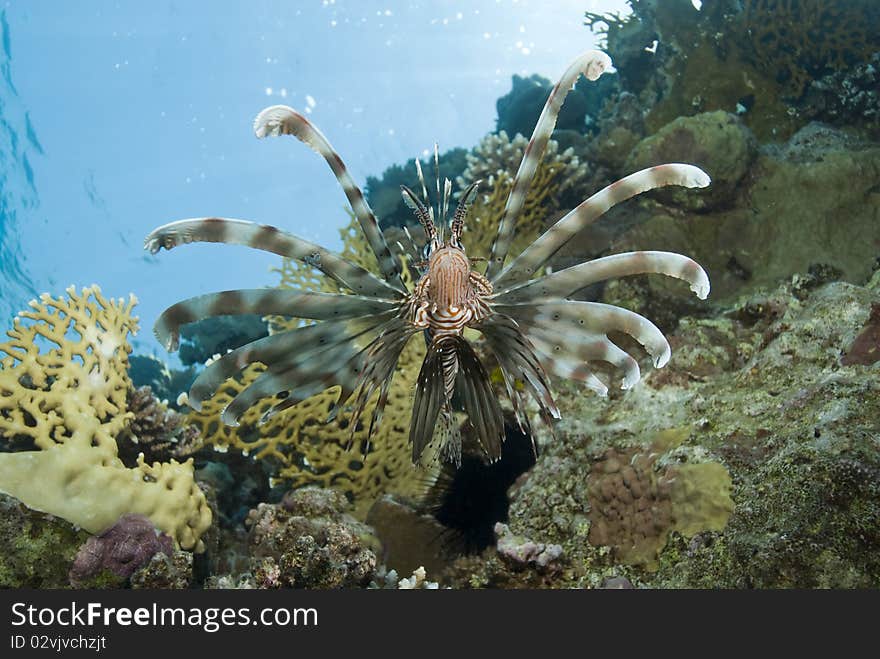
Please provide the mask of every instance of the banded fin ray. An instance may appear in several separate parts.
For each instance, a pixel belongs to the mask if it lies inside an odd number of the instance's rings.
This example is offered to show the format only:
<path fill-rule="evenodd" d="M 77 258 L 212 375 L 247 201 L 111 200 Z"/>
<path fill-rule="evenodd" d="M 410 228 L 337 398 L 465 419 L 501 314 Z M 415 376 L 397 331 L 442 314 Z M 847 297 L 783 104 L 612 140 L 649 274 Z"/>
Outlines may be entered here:
<path fill-rule="evenodd" d="M 595 283 L 615 278 L 640 274 L 662 274 L 685 281 L 700 299 L 704 299 L 709 295 L 710 285 L 707 274 L 696 261 L 680 254 L 658 251 L 639 251 L 612 255 L 578 264 L 492 295 L 493 303 L 502 304 L 537 303 L 545 299 L 566 298 Z"/>
<path fill-rule="evenodd" d="M 617 204 L 649 190 L 672 185 L 694 188 L 704 188 L 711 183 L 710 177 L 702 170 L 692 165 L 673 163 L 640 170 L 609 185 L 580 204 L 547 230 L 508 265 L 493 282 L 494 289 L 500 291 L 532 278 L 545 263 L 574 236 Z"/>
<path fill-rule="evenodd" d="M 545 326 L 537 326 L 528 329 L 527 335 L 536 349 L 546 370 L 556 375 L 583 382 L 602 395 L 607 393 L 606 385 L 594 386 L 596 381 L 601 382 L 598 378 L 591 378 L 588 363 L 600 361 L 611 364 L 614 368 L 623 372 L 620 388 L 629 389 L 641 379 L 640 369 L 637 361 L 625 351 L 615 344 L 604 334 L 583 332 L 573 335 Z"/>
<path fill-rule="evenodd" d="M 527 385 L 527 390 L 538 405 L 543 419 L 547 422 L 561 417 L 552 395 L 544 368 L 535 352 L 534 347 L 513 318 L 498 312 L 483 320 L 474 327 L 483 334 L 498 363 L 521 430 L 527 432 L 530 426 L 526 410 L 526 397 L 518 388 L 515 381 L 519 380 Z"/>
<path fill-rule="evenodd" d="M 358 424 L 367 404 L 378 389 L 379 395 L 371 416 L 367 438 L 371 437 L 373 429 L 380 423 L 388 398 L 389 388 L 400 356 L 409 340 L 417 331 L 413 329 L 402 319 L 398 317 L 391 320 L 384 326 L 382 331 L 365 350 L 365 367 L 360 377 L 350 423 L 352 440 L 357 429 Z M 365 455 L 368 451 L 368 445 L 362 450 Z"/>
<path fill-rule="evenodd" d="M 293 290 L 264 288 L 225 291 L 193 297 L 170 306 L 160 315 L 153 328 L 158 340 L 169 352 L 179 348 L 179 331 L 181 326 L 211 317 L 242 314 L 277 315 L 319 320 L 337 320 L 377 314 L 397 308 L 394 302 L 350 295 L 304 292 Z"/>
<path fill-rule="evenodd" d="M 276 361 L 252 383 L 232 400 L 222 414 L 221 419 L 228 425 L 236 425 L 241 415 L 261 399 L 285 393 L 281 406 L 285 409 L 333 386 L 341 386 L 338 402 L 344 402 L 351 397 L 366 366 L 366 348 L 375 335 L 389 319 L 385 318 L 371 325 L 364 326 L 346 336 L 338 336 L 327 345 L 323 345 L 315 349 L 295 352 L 287 358 Z M 263 421 L 273 414 L 271 410 L 263 417 Z"/>
<path fill-rule="evenodd" d="M 441 408 L 445 402 L 445 384 L 442 353 L 435 345 L 430 345 L 424 359 L 417 378 L 409 436 L 409 440 L 412 446 L 412 462 L 417 465 L 424 450 L 433 438 L 434 431 Z"/>
<path fill-rule="evenodd" d="M 547 100 L 528 144 L 513 183 L 499 227 L 497 236 L 492 246 L 490 259 L 485 274 L 492 281 L 501 270 L 513 238 L 516 220 L 523 207 L 526 196 L 556 124 L 560 109 L 568 93 L 582 73 L 591 81 L 597 80 L 606 71 L 612 68 L 611 58 L 605 53 L 597 50 L 591 50 L 582 54 L 572 62 L 552 90 Z"/>
<path fill-rule="evenodd" d="M 365 333 L 371 331 L 394 316 L 387 313 L 378 316 L 326 322 L 297 328 L 262 338 L 240 347 L 215 360 L 200 373 L 190 388 L 190 405 L 198 411 L 202 402 L 208 399 L 229 377 L 233 377 L 253 363 L 261 363 L 273 368 L 285 368 L 298 366 L 313 354 L 338 344 L 352 342 Z M 270 393 L 275 394 L 283 390 L 280 388 Z"/>
<path fill-rule="evenodd" d="M 402 293 L 365 269 L 349 261 L 340 255 L 304 239 L 269 225 L 263 225 L 237 219 L 208 217 L 179 220 L 159 227 L 146 236 L 144 247 L 154 254 L 163 248 L 170 250 L 179 245 L 197 242 L 225 243 L 246 246 L 303 262 L 325 274 L 341 285 L 360 295 L 384 299 L 399 299 Z"/>
<path fill-rule="evenodd" d="M 371 248 L 377 260 L 380 270 L 387 281 L 400 293 L 406 293 L 406 288 L 401 277 L 400 264 L 390 250 L 376 218 L 361 190 L 355 183 L 340 156 L 333 148 L 327 139 L 308 119 L 291 108 L 282 104 L 264 108 L 254 120 L 254 132 L 259 139 L 269 136 L 292 135 L 311 148 L 325 159 L 342 188 Z"/>
<path fill-rule="evenodd" d="M 661 368 L 667 363 L 671 355 L 671 349 L 667 340 L 660 329 L 648 319 L 632 311 L 613 305 L 595 302 L 568 300 L 550 300 L 535 304 L 497 305 L 496 309 L 501 313 L 508 314 L 518 322 L 527 336 L 531 336 L 533 328 L 549 328 L 564 337 L 571 337 L 581 333 L 606 335 L 610 332 L 617 331 L 629 335 L 642 346 L 651 357 L 656 368 Z"/>

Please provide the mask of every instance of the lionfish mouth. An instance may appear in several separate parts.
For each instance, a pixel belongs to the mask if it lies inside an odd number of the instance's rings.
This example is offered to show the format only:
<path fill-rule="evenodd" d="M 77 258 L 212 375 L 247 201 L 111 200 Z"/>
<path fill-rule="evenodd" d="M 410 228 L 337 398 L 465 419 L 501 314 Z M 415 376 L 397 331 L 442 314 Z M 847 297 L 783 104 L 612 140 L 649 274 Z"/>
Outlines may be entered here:
<path fill-rule="evenodd" d="M 574 208 L 511 261 L 508 256 L 517 221 L 568 92 L 582 73 L 593 82 L 612 67 L 607 54 L 593 49 L 574 59 L 550 93 L 517 171 L 484 274 L 471 270 L 466 277 L 454 268 L 419 269 L 412 291 L 404 283 L 402 263 L 413 265 L 440 249 L 465 250 L 460 239 L 468 205 L 476 195 L 477 181 L 464 191 L 451 221 L 447 220 L 452 183 L 437 181 L 437 211 L 431 206 L 418 160 L 422 199 L 406 187 L 401 193 L 425 231 L 425 243 L 389 246 L 369 205 L 330 142 L 303 115 L 284 105 L 269 106 L 257 115 L 253 127 L 257 137 L 292 135 L 322 156 L 338 180 L 378 264 L 378 276 L 332 251 L 274 227 L 235 219 L 213 217 L 181 220 L 159 227 L 147 236 L 144 247 L 153 253 L 195 241 L 245 245 L 304 263 L 333 280 L 344 293 L 319 293 L 296 290 L 235 290 L 203 295 L 179 302 L 162 313 L 154 326 L 157 337 L 169 350 L 177 349 L 180 326 L 209 317 L 231 314 L 283 315 L 320 322 L 280 332 L 239 347 L 209 364 L 192 385 L 188 400 L 196 410 L 227 380 L 252 364 L 260 362 L 268 368 L 232 400 L 222 414 L 223 422 L 235 426 L 243 413 L 265 397 L 283 395 L 264 420 L 333 386 L 340 386 L 339 402 L 353 402 L 352 434 L 373 399 L 368 438 L 380 427 L 391 381 L 404 347 L 415 334 L 425 334 L 428 349 L 416 382 L 410 430 L 413 463 L 419 462 L 426 448 L 437 438 L 441 457 L 458 464 L 461 459 L 461 437 L 453 411 L 463 410 L 487 462 L 500 458 L 504 436 L 503 411 L 482 361 L 462 332 L 465 326 L 479 331 L 498 364 L 517 423 L 523 432 L 530 432 L 529 401 L 536 403 L 539 415 L 548 425 L 561 416 L 552 395 L 550 376 L 574 380 L 603 396 L 609 387 L 593 373 L 595 362 L 609 363 L 622 374 L 619 385 L 627 390 L 641 379 L 637 359 L 608 339 L 615 331 L 631 336 L 651 355 L 655 367 L 661 367 L 670 359 L 670 345 L 650 320 L 617 306 L 570 299 L 585 287 L 612 278 L 653 272 L 684 280 L 702 300 L 709 294 L 709 279 L 697 262 L 678 254 L 656 251 L 618 253 L 543 275 L 544 266 L 573 237 L 615 205 L 648 190 L 671 185 L 696 188 L 708 187 L 711 178 L 695 165 L 665 164 L 638 171 L 604 188 Z"/>

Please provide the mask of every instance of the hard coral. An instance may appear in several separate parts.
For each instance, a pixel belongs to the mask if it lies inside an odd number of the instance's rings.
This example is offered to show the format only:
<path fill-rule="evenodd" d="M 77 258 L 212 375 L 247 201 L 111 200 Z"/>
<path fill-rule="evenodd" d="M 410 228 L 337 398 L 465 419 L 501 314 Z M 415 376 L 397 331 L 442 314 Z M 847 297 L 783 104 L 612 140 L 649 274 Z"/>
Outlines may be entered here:
<path fill-rule="evenodd" d="M 68 570 L 79 548 L 88 538 L 88 534 L 60 518 L 29 509 L 22 503 L 10 496 L 0 494 L 0 588 L 70 588 Z"/>
<path fill-rule="evenodd" d="M 67 298 L 53 298 L 47 294 L 31 303 L 31 310 L 20 314 L 8 334 L 10 341 L 0 345 L 0 393 L 0 433 L 8 439 L 24 438 L 39 450 L 0 453 L 0 492 L 14 496 L 33 509 L 53 513 L 96 534 L 106 529 L 125 513 L 143 513 L 184 548 L 200 548 L 199 538 L 212 522 L 204 496 L 193 480 L 192 461 L 146 464 L 140 456 L 136 467 L 128 470 L 118 457 L 115 437 L 124 430 L 132 415 L 125 407 L 130 385 L 126 370 L 131 349 L 126 338 L 137 330 L 137 320 L 131 314 L 136 299 L 108 301 L 96 286 L 78 292 L 71 286 Z"/>
<path fill-rule="evenodd" d="M 367 585 L 373 576 L 377 561 L 374 551 L 378 546 L 370 528 L 360 523 L 348 514 L 349 505 L 344 496 L 334 491 L 315 488 L 303 488 L 288 493 L 281 504 L 260 504 L 249 516 L 251 554 L 257 583 L 263 587 L 332 588 L 347 588 Z"/>
<path fill-rule="evenodd" d="M 659 471 L 654 469 L 664 450 L 660 441 L 648 448 L 610 449 L 593 465 L 588 486 L 591 508 L 590 542 L 595 545 L 612 546 L 619 562 L 634 565 L 643 565 L 650 569 L 657 568 L 657 554 L 665 546 L 669 532 L 677 531 L 689 537 L 701 531 L 723 529 L 733 508 L 730 492 L 731 482 L 727 470 L 719 463 L 684 464 L 667 467 Z"/>
<path fill-rule="evenodd" d="M 97 576 L 104 570 L 124 579 L 128 578 L 139 568 L 147 564 L 156 553 L 171 554 L 173 549 L 171 538 L 163 533 L 158 533 L 150 520 L 142 515 L 134 514 L 125 514 L 111 527 L 99 535 L 89 538 L 78 552 L 69 572 L 71 584 L 75 586 L 80 585 Z"/>
<path fill-rule="evenodd" d="M 587 24 L 596 29 L 603 25 L 609 53 L 614 57 L 624 89 L 639 94 L 648 113 L 648 125 L 652 131 L 679 116 L 714 110 L 741 111 L 748 126 L 763 140 L 788 137 L 805 123 L 803 94 L 812 79 L 828 74 L 845 71 L 868 60 L 880 47 L 880 33 L 872 28 L 878 21 L 878 5 L 871 0 L 844 2 L 821 0 L 704 0 L 698 12 L 689 0 L 631 0 L 632 13 L 627 17 L 587 14 Z M 645 44 L 657 41 L 655 52 L 645 52 Z"/>
<path fill-rule="evenodd" d="M 711 318 L 685 320 L 672 338 L 675 358 L 622 398 L 587 402 L 579 389 L 561 387 L 560 404 L 565 413 L 553 441 L 537 438 L 543 451 L 536 465 L 513 489 L 509 524 L 512 532 L 546 543 L 560 543 L 572 566 L 552 579 L 553 586 L 598 586 L 611 576 L 623 576 L 639 587 L 877 587 L 880 583 L 880 462 L 877 445 L 880 392 L 875 365 L 841 364 L 841 357 L 870 322 L 872 307 L 880 301 L 880 273 L 865 287 L 838 281 L 801 289 L 799 280 L 743 298 Z M 650 470 L 655 478 L 691 466 L 716 470 L 705 477 L 717 484 L 724 468 L 730 473 L 730 497 L 736 504 L 723 529 L 689 535 L 693 528 L 671 533 L 656 558 L 656 570 L 622 564 L 620 551 L 589 543 L 598 516 L 590 490 L 596 484 L 592 475 L 584 480 L 587 455 L 601 456 L 610 448 L 616 456 L 630 451 L 639 440 L 670 428 L 680 429 L 670 437 L 684 440 L 675 448 L 663 448 Z M 706 505 L 705 487 L 686 472 L 683 480 L 693 482 L 671 506 Z M 470 563 L 467 568 L 494 584 L 510 583 L 520 574 L 494 566 L 492 572 Z"/>
<path fill-rule="evenodd" d="M 488 256 L 498 228 L 497 223 L 502 216 L 518 165 L 522 158 L 528 139 L 519 134 L 511 140 L 503 130 L 497 134 L 489 134 L 467 156 L 467 168 L 455 181 L 461 191 L 476 180 L 482 180 L 481 190 L 470 211 L 471 222 L 466 229 L 469 252 L 479 256 Z M 517 234 L 509 253 L 518 254 L 546 228 L 545 223 L 566 207 L 565 198 L 580 197 L 588 181 L 588 171 L 585 163 L 581 161 L 571 147 L 560 152 L 557 141 L 549 140 L 544 158 L 538 168 L 529 194 L 517 223 Z"/>
<path fill-rule="evenodd" d="M 171 457 L 179 459 L 191 453 L 198 440 L 198 428 L 185 425 L 185 417 L 172 409 L 155 397 L 150 386 L 144 386 L 130 391 L 128 406 L 133 415 L 130 424 L 117 440 L 120 458 L 128 465 L 136 463 L 138 453 L 143 453 L 147 463 L 165 460 Z"/>

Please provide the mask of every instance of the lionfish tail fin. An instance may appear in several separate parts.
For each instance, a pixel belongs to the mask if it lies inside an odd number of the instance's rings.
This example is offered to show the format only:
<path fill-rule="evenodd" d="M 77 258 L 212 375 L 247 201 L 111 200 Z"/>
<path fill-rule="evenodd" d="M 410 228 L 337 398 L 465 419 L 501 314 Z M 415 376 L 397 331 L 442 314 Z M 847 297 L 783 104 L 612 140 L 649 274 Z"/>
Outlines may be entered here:
<path fill-rule="evenodd" d="M 451 463 L 457 467 L 461 467 L 461 436 L 459 427 L 456 422 L 451 409 L 447 407 L 442 410 L 440 417 L 440 424 L 438 430 L 441 436 L 441 445 L 440 454 L 441 460 Z"/>

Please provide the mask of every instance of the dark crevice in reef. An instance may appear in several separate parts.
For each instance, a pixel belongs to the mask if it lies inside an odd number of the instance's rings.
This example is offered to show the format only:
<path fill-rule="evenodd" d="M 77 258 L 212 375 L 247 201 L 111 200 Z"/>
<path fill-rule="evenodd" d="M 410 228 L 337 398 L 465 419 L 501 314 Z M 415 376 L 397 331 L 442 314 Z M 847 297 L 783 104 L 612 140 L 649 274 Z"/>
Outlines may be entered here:
<path fill-rule="evenodd" d="M 501 457 L 497 462 L 487 465 L 474 449 L 462 456 L 461 468 L 447 463 L 424 501 L 424 506 L 448 531 L 439 539 L 449 551 L 459 553 L 477 553 L 495 544 L 494 527 L 496 522 L 508 522 L 509 500 L 507 491 L 517 478 L 534 466 L 536 459 L 531 436 L 521 432 L 515 424 L 506 423 L 505 427 L 506 435 Z"/>

